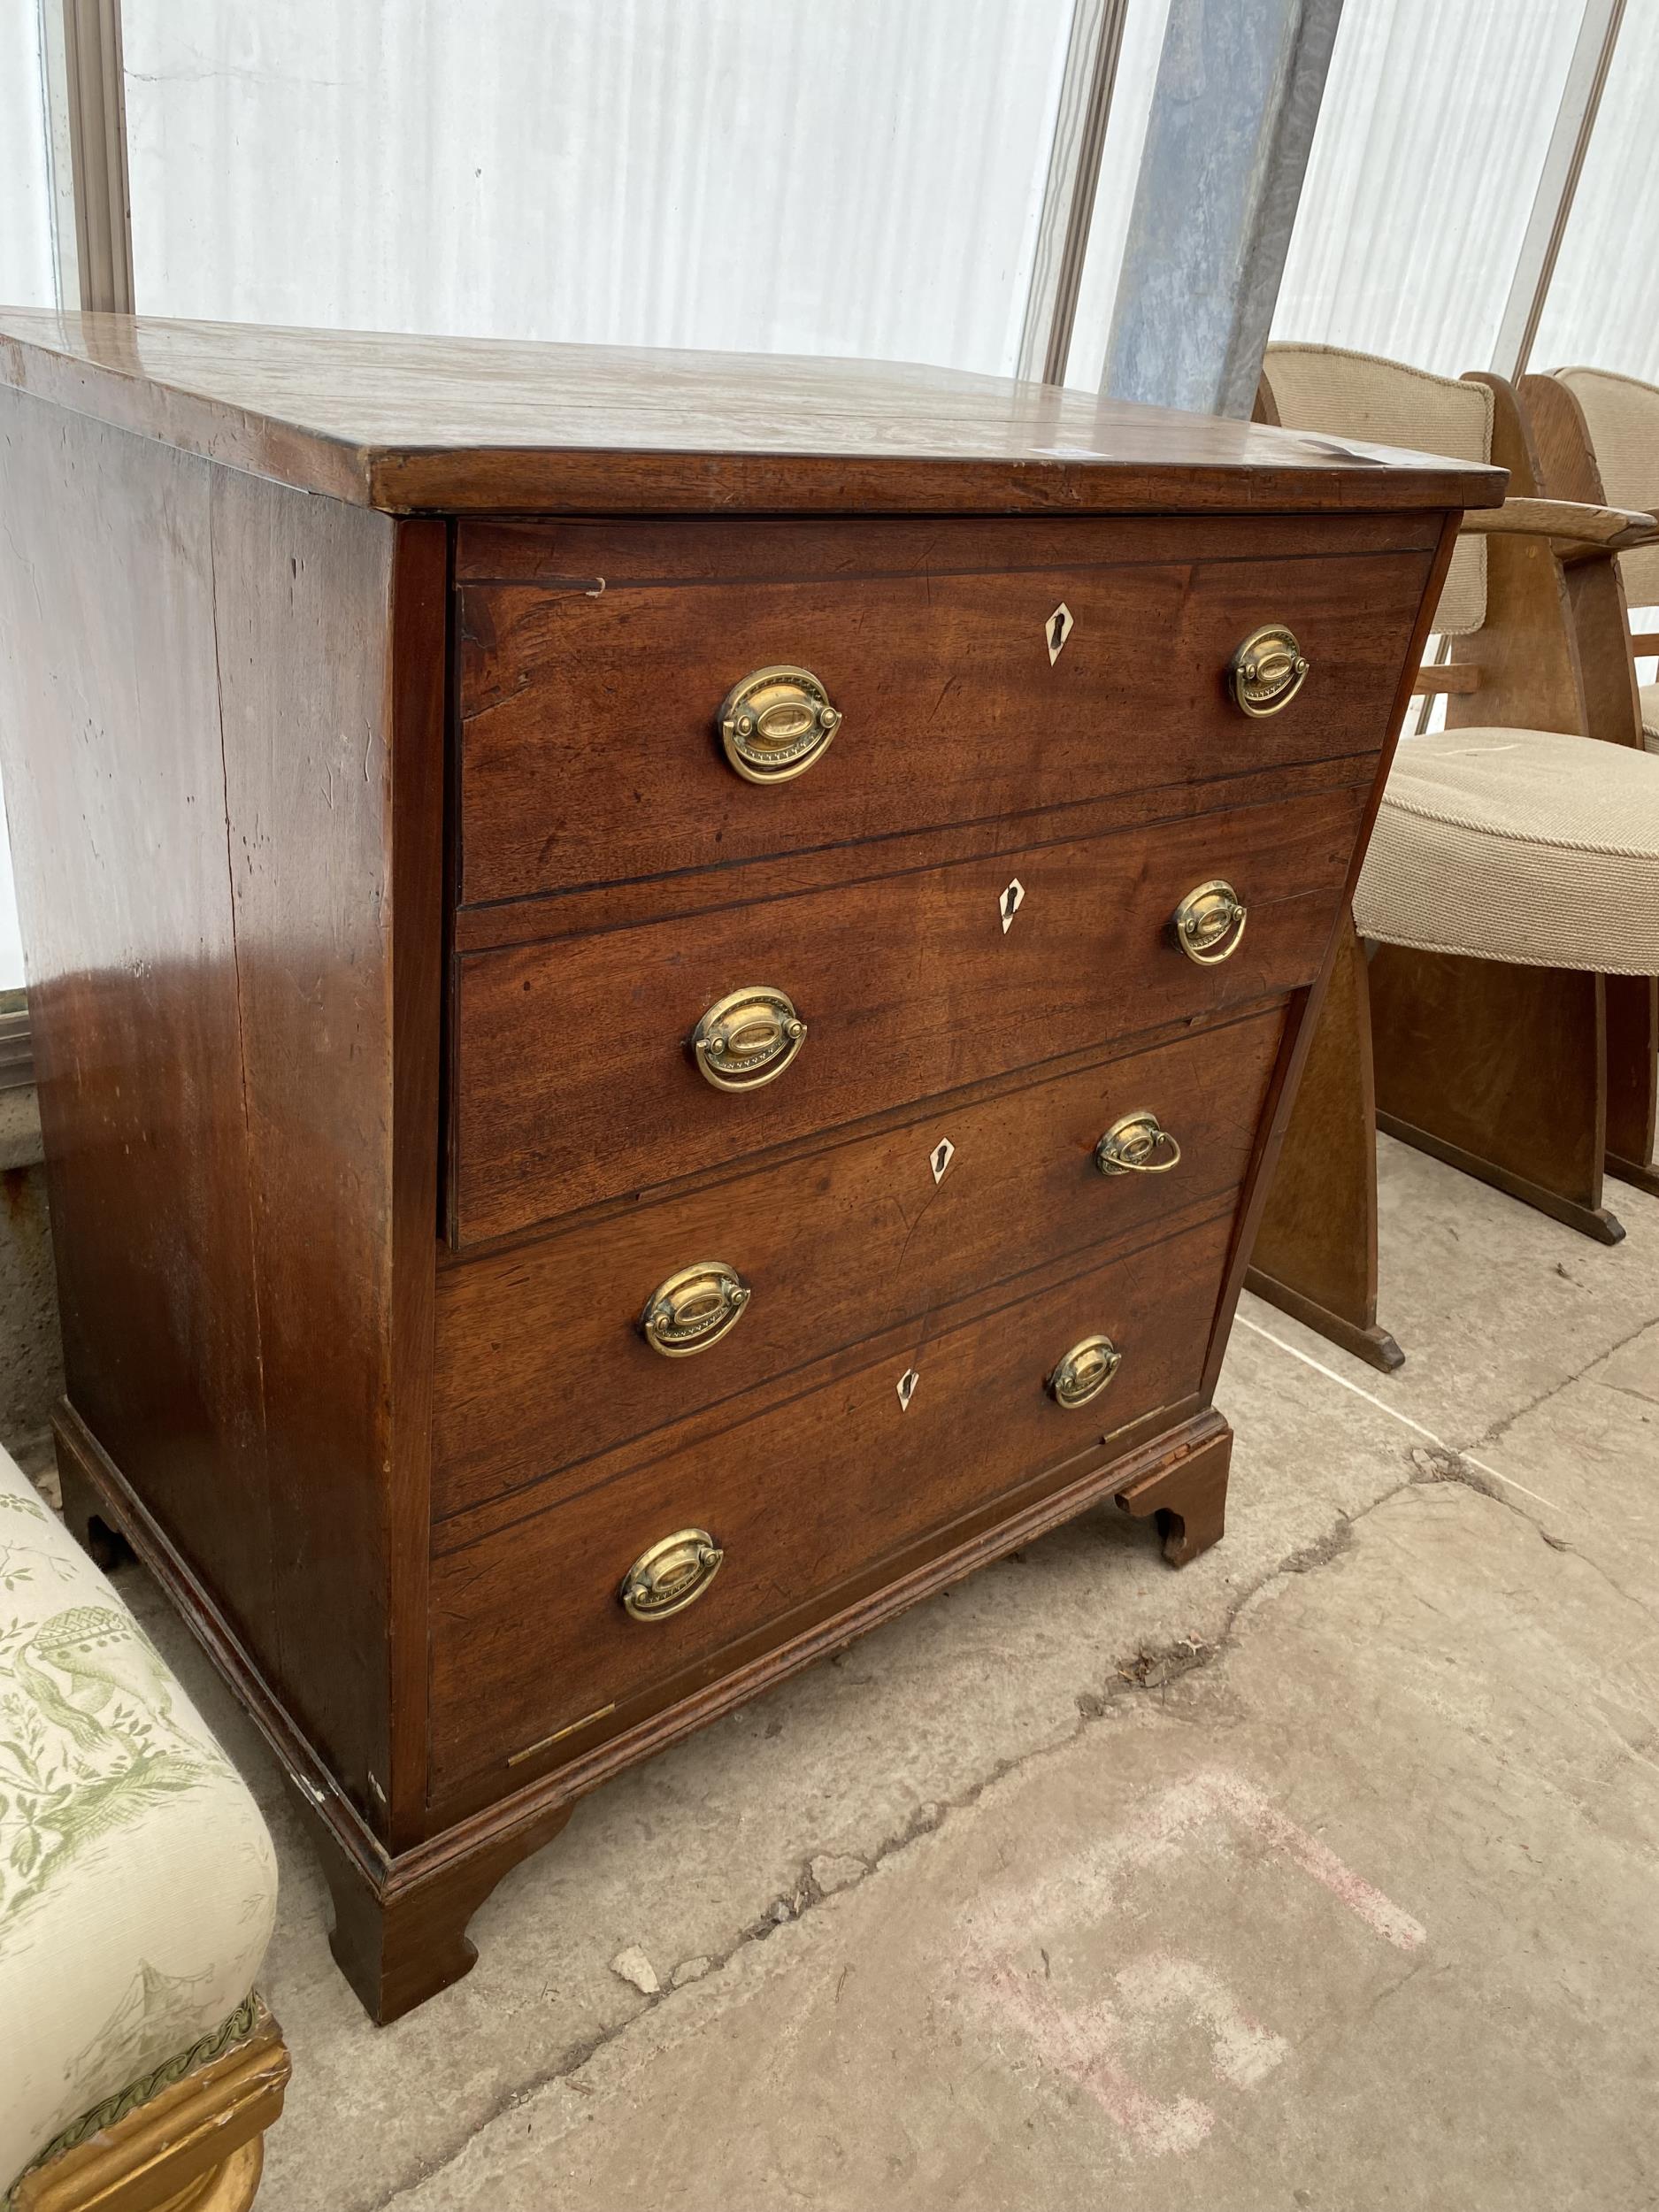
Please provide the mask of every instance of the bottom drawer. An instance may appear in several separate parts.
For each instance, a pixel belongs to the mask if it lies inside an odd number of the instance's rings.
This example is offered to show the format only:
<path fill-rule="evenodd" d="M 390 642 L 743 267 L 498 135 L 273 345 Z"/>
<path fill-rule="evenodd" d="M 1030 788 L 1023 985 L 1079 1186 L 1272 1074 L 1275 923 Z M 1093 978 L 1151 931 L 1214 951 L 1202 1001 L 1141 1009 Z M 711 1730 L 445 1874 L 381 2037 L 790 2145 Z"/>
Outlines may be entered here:
<path fill-rule="evenodd" d="M 434 1559 L 432 1573 L 432 1790 L 434 1797 L 608 1707 L 632 1724 L 648 1691 L 666 1703 L 675 1683 L 733 1644 L 833 1591 L 887 1555 L 1198 1388 L 1233 1227 L 1232 1209 L 1208 1222 L 941 1333 L 926 1344 L 737 1423 L 712 1440 L 679 1450 Z M 661 1618 L 634 1618 L 618 1595 L 629 1566 L 661 1540 L 683 1531 L 703 1531 L 724 1556 L 695 1600 Z M 1099 1395 L 1073 1409 L 1057 1403 L 1048 1382 L 1064 1354 L 1093 1334 L 1109 1335 L 1121 1354 L 1120 1368 Z M 605 1731 L 584 1729 L 572 1750 L 586 1752 Z M 917 1379 L 906 1407 L 897 1386 L 912 1364 Z"/>

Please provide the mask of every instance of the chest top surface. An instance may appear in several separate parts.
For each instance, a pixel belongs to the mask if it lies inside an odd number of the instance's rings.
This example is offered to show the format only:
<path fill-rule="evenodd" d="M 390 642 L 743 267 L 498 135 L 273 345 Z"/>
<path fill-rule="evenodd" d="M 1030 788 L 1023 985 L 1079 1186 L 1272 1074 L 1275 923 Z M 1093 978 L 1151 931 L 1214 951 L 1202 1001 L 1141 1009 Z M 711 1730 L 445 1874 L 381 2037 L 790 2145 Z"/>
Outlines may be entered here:
<path fill-rule="evenodd" d="M 253 474 L 385 511 L 1022 513 L 1320 512 L 1489 505 L 1502 498 L 1503 471 L 1325 436 L 1102 400 L 1084 393 L 914 365 L 330 331 L 0 308 L 0 383 Z"/>

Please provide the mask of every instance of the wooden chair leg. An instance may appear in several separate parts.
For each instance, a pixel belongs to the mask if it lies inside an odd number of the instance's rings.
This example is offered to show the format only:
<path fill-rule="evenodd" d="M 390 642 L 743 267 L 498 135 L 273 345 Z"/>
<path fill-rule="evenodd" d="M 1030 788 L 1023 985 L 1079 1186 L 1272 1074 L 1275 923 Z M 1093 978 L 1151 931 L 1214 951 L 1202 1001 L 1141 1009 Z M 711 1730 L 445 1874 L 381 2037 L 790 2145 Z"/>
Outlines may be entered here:
<path fill-rule="evenodd" d="M 1659 979 L 1619 976 L 1606 978 L 1607 1061 L 1606 1171 L 1659 1198 L 1659 1167 L 1655 1164 L 1655 1123 L 1659 1118 Z"/>
<path fill-rule="evenodd" d="M 1245 1280 L 1250 1289 L 1355 1356 L 1386 1372 L 1398 1368 L 1405 1356 L 1393 1337 L 1377 1324 L 1378 1244 L 1374 1096 L 1367 966 L 1363 948 L 1349 922 L 1334 964 Z"/>
<path fill-rule="evenodd" d="M 1379 1126 L 1604 1244 L 1622 1240 L 1624 1227 L 1601 1204 L 1607 1102 L 1605 979 L 1582 972 L 1500 964 L 1383 946 L 1369 969 Z"/>

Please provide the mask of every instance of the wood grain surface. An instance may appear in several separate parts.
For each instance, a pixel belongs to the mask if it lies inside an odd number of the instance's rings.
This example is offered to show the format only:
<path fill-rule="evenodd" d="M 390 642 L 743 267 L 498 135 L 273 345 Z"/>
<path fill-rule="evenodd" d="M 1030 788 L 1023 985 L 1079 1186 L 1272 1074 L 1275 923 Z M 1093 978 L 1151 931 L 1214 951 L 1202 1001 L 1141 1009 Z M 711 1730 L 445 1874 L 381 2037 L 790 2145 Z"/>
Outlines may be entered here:
<path fill-rule="evenodd" d="M 1015 812 L 940 827 L 915 829 L 849 844 L 800 848 L 729 866 L 713 850 L 704 864 L 669 874 L 592 885 L 585 889 L 449 910 L 449 949 L 457 956 L 576 937 L 657 920 L 689 924 L 730 906 L 856 885 L 874 875 L 907 873 L 998 855 L 1010 856 L 1041 843 L 1079 841 L 1156 826 L 1163 834 L 1171 819 L 1225 813 L 1269 802 L 1287 804 L 1354 786 L 1365 778 L 1371 764 L 1354 757 L 1221 774 L 1202 784 L 1152 785 L 1034 814 Z"/>
<path fill-rule="evenodd" d="M 1502 473 L 1467 464 L 1098 399 L 1086 394 L 929 367 L 762 355 L 719 355 L 291 328 L 9 309 L 0 314 L 0 381 L 231 466 L 349 502 L 401 511 L 1087 511 L 1371 510 L 1493 504 L 1502 496 Z"/>
<path fill-rule="evenodd" d="M 1377 1110 L 1381 1125 L 1604 1242 L 1617 1241 L 1624 1230 L 1602 1207 L 1606 1097 L 1604 984 L 1601 977 L 1582 972 L 1473 959 L 1380 945 L 1370 968 Z"/>
<path fill-rule="evenodd" d="M 0 503 L 24 526 L 0 534 L 0 739 L 24 919 L 69 1395 L 76 1411 L 151 1509 L 365 1816 L 382 1822 L 389 1765 L 387 1471 L 397 1453 L 389 1379 L 394 1220 L 390 923 L 385 820 L 393 750 L 392 603 L 399 525 L 296 495 L 9 392 L 0 393 Z M 440 664 L 427 646 L 412 654 L 401 695 L 435 703 Z M 421 1140 L 430 1194 L 436 1063 Z M 430 1268 L 430 1194 L 419 1246 Z"/>
<path fill-rule="evenodd" d="M 1266 998 L 1310 981 L 1323 957 L 1371 779 L 1365 783 L 1279 807 L 1270 803 L 1085 841 L 1059 843 L 797 897 L 732 907 L 698 918 L 465 956 L 458 964 L 454 1222 L 465 1244 L 819 1130 L 1187 1016 Z M 741 1096 L 714 1089 L 695 1069 L 686 1042 L 705 1007 L 751 983 L 787 992 L 809 1028 L 795 1061 L 767 1088 Z M 1176 947 L 1170 918 L 1187 891 L 1212 879 L 1228 879 L 1250 910 L 1240 948 L 1221 965 L 1198 966 Z M 1026 895 L 1006 933 L 999 901 L 1016 879 Z"/>
<path fill-rule="evenodd" d="M 1368 971 L 1365 951 L 1348 916 L 1340 926 L 1337 955 L 1286 1132 L 1279 1168 L 1257 1227 L 1247 1286 L 1384 1372 L 1398 1368 L 1403 1356 L 1390 1333 L 1378 1325 L 1379 1259 L 1375 1097 Z"/>
<path fill-rule="evenodd" d="M 906 1411 L 895 1390 L 903 1364 L 888 1360 L 725 1429 L 717 1444 L 667 1457 L 535 1513 L 480 1542 L 434 1559 L 433 1589 L 433 1773 L 434 1791 L 654 1682 L 666 1686 L 696 1662 L 953 1516 L 1192 1390 L 1200 1369 L 1230 1227 L 1230 1214 L 933 1338 L 916 1363 L 919 1381 Z M 689 1525 L 708 1530 L 727 1555 L 706 1595 L 682 1613 L 651 1624 L 630 1619 L 616 1594 L 630 1563 L 653 1541 Z M 1100 1399 L 1064 1411 L 1045 1390 L 1046 1377 L 1072 1344 L 1099 1331 L 1119 1341 L 1124 1363 Z"/>
<path fill-rule="evenodd" d="M 76 1513 L 106 1512 L 180 1605 L 301 1792 L 336 1902 L 335 1954 L 376 2017 L 392 2017 L 466 1970 L 468 1915 L 586 1789 L 1066 1515 L 1119 1494 L 1183 1559 L 1221 1532 L 1228 1451 L 1210 1394 L 1316 984 L 1362 841 L 1425 587 L 1433 595 L 1449 512 L 1498 498 L 1502 473 L 925 369 L 0 313 L 0 740 L 28 957 L 70 1388 L 55 1425 Z M 713 750 L 713 708 L 751 665 L 814 664 L 847 718 L 824 764 L 787 790 L 741 786 Z M 780 1083 L 743 1098 L 713 1090 L 686 1052 L 698 1015 L 745 984 L 790 992 L 810 1033 Z M 690 1363 L 657 1358 L 634 1325 L 662 1277 L 703 1257 L 737 1266 L 755 1299 L 731 1340 Z M 728 1554 L 707 1599 L 665 1624 L 630 1623 L 617 1586 L 650 1540 L 704 1525 Z M 1248 628 L 1292 624 L 1314 668 L 1287 714 L 1250 724 L 1225 703 L 1221 669 Z M 1186 1148 L 1171 1178 L 1102 1180 L 1088 1156 L 1110 1120 L 1153 1110 Z M 1195 966 L 1171 935 L 1179 900 L 1226 876 L 1250 910 L 1236 957 Z M 1060 1356 L 1098 1329 L 1121 1340 L 1124 1369 L 1096 1407 L 1064 1413 L 1043 1387 Z M 1074 626 L 1051 664 L 1047 625 L 1063 599 Z"/>
<path fill-rule="evenodd" d="M 822 524 L 813 541 L 773 549 L 805 572 L 752 576 L 754 525 L 681 526 L 666 549 L 664 525 L 603 533 L 612 542 L 567 549 L 568 529 L 554 557 L 589 557 L 565 582 L 472 583 L 461 590 L 460 900 L 497 901 L 1062 806 L 1145 787 L 1196 785 L 1226 772 L 1376 752 L 1438 534 L 1418 515 L 1408 549 L 1363 551 L 1368 541 L 1403 534 L 1400 519 L 1302 524 L 1295 549 L 1272 559 L 1235 524 L 1188 523 L 1175 549 L 1167 523 L 940 524 L 928 533 L 933 557 L 917 572 L 912 524 Z M 826 753 L 795 780 L 763 789 L 737 776 L 716 741 L 716 712 L 732 687 L 756 668 L 804 664 L 845 718 Z M 1312 670 L 1288 709 L 1253 722 L 1228 700 L 1225 671 L 1243 639 L 1269 621 L 1290 625 Z M 1048 657 L 1048 618 L 1064 604 L 1073 623 L 1057 659 Z M 670 559 L 705 581 L 653 580 Z"/>
<path fill-rule="evenodd" d="M 434 1516 L 442 1517 L 656 1428 L 768 1384 L 776 1394 L 795 1371 L 827 1353 L 910 1320 L 919 1327 L 954 1301 L 1069 1252 L 1105 1251 L 1199 1201 L 1226 1197 L 1242 1179 L 1284 1021 L 1279 1008 L 1048 1082 L 1026 1083 L 673 1199 L 607 1217 L 532 1245 L 495 1252 L 445 1270 L 439 1281 L 434 1394 Z M 637 1325 L 649 1294 L 680 1267 L 722 1257 L 751 1285 L 751 1302 L 731 1334 L 695 1356 L 669 1360 L 648 1347 Z M 1096 1141 L 1121 1115 L 1154 1109 L 1180 1146 L 1179 1163 L 1168 1172 L 1101 1176 L 1092 1163 Z M 931 1164 L 941 1139 L 955 1148 L 939 1182 Z"/>

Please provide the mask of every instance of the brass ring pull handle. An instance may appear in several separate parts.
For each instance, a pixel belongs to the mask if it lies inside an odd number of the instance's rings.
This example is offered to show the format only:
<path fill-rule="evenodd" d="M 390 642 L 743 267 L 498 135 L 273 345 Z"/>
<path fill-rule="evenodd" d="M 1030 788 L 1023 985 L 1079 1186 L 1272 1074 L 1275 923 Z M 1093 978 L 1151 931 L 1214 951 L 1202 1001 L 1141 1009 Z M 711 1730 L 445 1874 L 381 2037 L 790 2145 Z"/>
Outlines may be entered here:
<path fill-rule="evenodd" d="M 757 784 L 778 784 L 801 775 L 824 756 L 843 719 L 831 703 L 822 683 L 809 669 L 780 664 L 755 671 L 732 689 L 718 711 L 717 723 L 726 760 L 741 778 Z"/>
<path fill-rule="evenodd" d="M 1235 705 L 1250 718 L 1265 718 L 1283 710 L 1296 696 L 1310 668 L 1293 633 L 1286 626 L 1274 624 L 1259 628 L 1244 640 L 1234 653 L 1226 671 L 1227 690 Z"/>
<path fill-rule="evenodd" d="M 661 1620 L 686 1609 L 704 1594 L 722 1564 L 726 1555 L 706 1530 L 692 1528 L 680 1531 L 650 1546 L 630 1567 L 618 1592 L 621 1604 L 632 1618 L 646 1622 Z"/>
<path fill-rule="evenodd" d="M 1232 956 L 1241 942 L 1248 913 L 1228 882 L 1217 879 L 1195 887 L 1180 902 L 1172 918 L 1177 941 L 1188 957 L 1199 964 L 1218 964 Z"/>
<path fill-rule="evenodd" d="M 733 1328 L 748 1306 L 752 1293 L 734 1270 L 722 1261 L 709 1261 L 691 1265 L 670 1276 L 654 1291 L 641 1317 L 640 1326 L 648 1345 L 666 1357 L 683 1359 L 711 1348 Z"/>
<path fill-rule="evenodd" d="M 1172 1133 L 1163 1127 L 1155 1113 L 1141 1109 L 1121 1117 L 1100 1137 L 1094 1152 L 1094 1165 L 1103 1177 L 1132 1173 L 1164 1173 L 1174 1168 L 1181 1159 L 1181 1148 Z"/>
<path fill-rule="evenodd" d="M 700 1072 L 718 1089 L 738 1092 L 757 1089 L 777 1079 L 793 1060 L 808 1032 L 788 995 L 772 987 L 756 986 L 735 991 L 709 1008 L 696 1025 L 690 1046 Z"/>
<path fill-rule="evenodd" d="M 1081 1340 L 1064 1355 L 1048 1379 L 1047 1387 L 1057 1404 L 1067 1410 L 1081 1408 L 1100 1394 L 1112 1380 L 1121 1363 L 1122 1354 L 1109 1337 L 1096 1334 Z"/>

